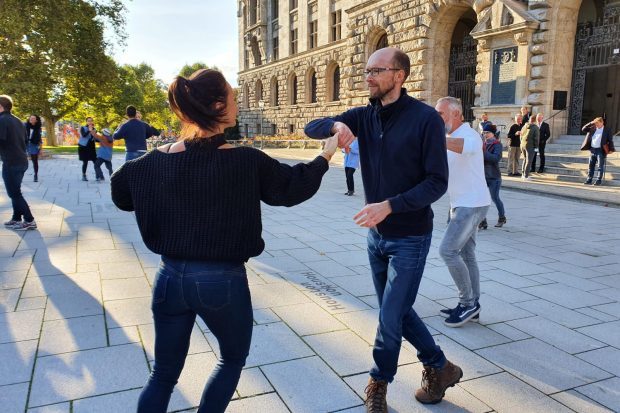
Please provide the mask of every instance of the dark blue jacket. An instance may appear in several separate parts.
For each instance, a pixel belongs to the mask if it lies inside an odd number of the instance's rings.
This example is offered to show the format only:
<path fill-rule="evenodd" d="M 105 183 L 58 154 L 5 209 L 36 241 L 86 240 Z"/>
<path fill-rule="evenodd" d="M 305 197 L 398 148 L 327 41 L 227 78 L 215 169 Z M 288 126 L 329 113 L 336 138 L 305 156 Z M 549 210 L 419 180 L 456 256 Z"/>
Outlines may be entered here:
<path fill-rule="evenodd" d="M 147 149 L 146 140 L 152 136 L 159 135 L 159 131 L 148 124 L 138 119 L 132 118 L 118 128 L 112 137 L 116 140 L 125 139 L 126 152 L 144 151 Z"/>
<path fill-rule="evenodd" d="M 448 169 L 444 121 L 433 108 L 407 95 L 403 88 L 400 99 L 384 108 L 377 99 L 371 99 L 369 105 L 349 110 L 335 117 L 320 119 L 310 122 L 305 129 L 305 133 L 312 138 L 324 138 L 331 135 L 331 129 L 335 121 L 344 122 L 358 139 L 361 165 L 362 177 L 367 203 L 375 203 L 389 200 L 393 212 L 384 221 L 377 226 L 377 231 L 382 235 L 399 237 L 411 235 L 422 235 L 430 233 L 433 228 L 433 215 L 431 204 L 440 198 L 446 192 L 448 183 Z"/>

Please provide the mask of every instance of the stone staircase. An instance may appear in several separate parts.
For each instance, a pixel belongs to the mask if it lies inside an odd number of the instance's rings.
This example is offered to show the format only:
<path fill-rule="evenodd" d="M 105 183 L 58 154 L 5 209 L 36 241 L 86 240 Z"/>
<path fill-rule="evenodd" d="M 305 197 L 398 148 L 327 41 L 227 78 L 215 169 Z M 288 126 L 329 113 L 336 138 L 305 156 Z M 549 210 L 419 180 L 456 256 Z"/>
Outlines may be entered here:
<path fill-rule="evenodd" d="M 580 149 L 584 136 L 563 135 L 546 145 L 546 160 L 545 173 L 541 174 L 533 173 L 531 181 L 523 181 L 519 178 L 503 177 L 503 187 L 520 189 L 591 201 L 620 205 L 620 154 L 616 152 L 607 156 L 605 179 L 602 186 L 582 185 L 587 178 L 589 155 L 589 151 L 581 151 Z M 500 164 L 502 171 L 506 171 L 507 151 Z M 619 145 L 617 136 L 615 143 Z"/>

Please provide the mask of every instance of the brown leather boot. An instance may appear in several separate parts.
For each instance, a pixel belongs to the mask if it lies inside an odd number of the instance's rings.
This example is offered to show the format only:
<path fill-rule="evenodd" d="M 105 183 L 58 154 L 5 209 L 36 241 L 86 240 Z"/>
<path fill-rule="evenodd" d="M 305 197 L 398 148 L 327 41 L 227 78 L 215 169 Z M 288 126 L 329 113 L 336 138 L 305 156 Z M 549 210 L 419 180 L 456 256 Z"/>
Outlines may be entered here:
<path fill-rule="evenodd" d="M 440 402 L 444 396 L 447 388 L 452 387 L 459 382 L 463 375 L 462 369 L 448 361 L 445 366 L 441 369 L 425 366 L 422 376 L 421 388 L 417 389 L 415 393 L 415 398 L 420 402 L 424 404 L 435 404 Z"/>
<path fill-rule="evenodd" d="M 365 404 L 367 413 L 388 413 L 388 408 L 386 399 L 388 382 L 381 380 L 376 380 L 371 377 L 365 390 L 366 397 Z"/>

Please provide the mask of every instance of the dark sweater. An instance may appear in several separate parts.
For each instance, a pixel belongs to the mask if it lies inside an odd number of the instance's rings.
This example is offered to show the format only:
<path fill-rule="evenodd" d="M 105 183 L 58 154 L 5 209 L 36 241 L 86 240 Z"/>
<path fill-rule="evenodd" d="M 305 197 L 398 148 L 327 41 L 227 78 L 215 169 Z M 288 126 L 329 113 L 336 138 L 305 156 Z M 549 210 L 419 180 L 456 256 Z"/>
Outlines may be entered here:
<path fill-rule="evenodd" d="M 116 140 L 125 139 L 126 152 L 144 151 L 147 149 L 146 144 L 146 140 L 152 136 L 159 135 L 159 131 L 148 124 L 138 119 L 132 118 L 118 128 L 112 137 Z"/>
<path fill-rule="evenodd" d="M 412 235 L 423 235 L 431 232 L 433 227 L 433 215 L 431 204 L 440 198 L 447 190 L 448 178 L 448 170 L 444 121 L 433 108 L 407 95 L 405 89 L 402 89 L 400 98 L 392 104 L 383 108 L 379 100 L 371 99 L 370 105 L 352 109 L 332 118 L 319 119 L 311 122 L 305 127 L 305 133 L 311 138 L 324 138 L 331 135 L 331 129 L 336 120 L 345 123 L 358 138 L 362 176 L 367 203 L 375 203 L 388 200 L 393 212 L 377 226 L 377 230 L 381 235 L 398 237 Z"/>
<path fill-rule="evenodd" d="M 510 147 L 515 147 L 519 148 L 520 146 L 520 135 L 515 134 L 521 131 L 522 126 L 518 124 L 514 123 L 510 128 L 507 136 L 510 141 Z"/>
<path fill-rule="evenodd" d="M 136 219 L 144 242 L 151 251 L 172 258 L 193 260 L 246 261 L 251 257 L 259 255 L 264 250 L 264 242 L 261 237 L 262 226 L 260 201 L 276 206 L 292 206 L 307 200 L 317 192 L 324 174 L 328 169 L 328 162 L 321 156 L 306 164 L 301 163 L 294 166 L 282 164 L 256 149 L 244 147 L 229 149 L 218 149 L 206 139 L 201 143 L 186 142 L 186 151 L 168 154 L 155 150 L 140 158 L 125 163 L 111 178 L 112 200 L 118 208 L 127 211 L 135 211 Z M 220 134 L 216 141 L 225 142 Z"/>
<path fill-rule="evenodd" d="M 25 131 L 25 127 L 21 120 L 13 115 L 9 111 L 0 112 L 0 158 L 5 165 L 10 166 L 27 166 L 28 162 L 26 150 Z"/>

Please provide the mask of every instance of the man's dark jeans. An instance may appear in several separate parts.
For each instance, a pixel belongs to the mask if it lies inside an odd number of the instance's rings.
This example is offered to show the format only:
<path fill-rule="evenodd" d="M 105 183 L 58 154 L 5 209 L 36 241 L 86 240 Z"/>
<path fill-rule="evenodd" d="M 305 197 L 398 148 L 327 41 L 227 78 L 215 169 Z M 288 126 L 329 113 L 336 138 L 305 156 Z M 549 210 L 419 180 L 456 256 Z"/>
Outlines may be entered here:
<path fill-rule="evenodd" d="M 374 364 L 369 373 L 375 379 L 391 382 L 395 376 L 403 337 L 417 349 L 419 359 L 424 366 L 441 368 L 446 364 L 446 359 L 440 347 L 436 345 L 426 326 L 412 307 L 415 301 L 423 273 L 431 242 L 432 234 L 394 238 L 381 236 L 374 230 L 370 230 L 368 236 L 368 254 L 375 288 L 380 306 L 379 321 L 373 352 Z"/>
<path fill-rule="evenodd" d="M 28 167 L 28 164 L 22 165 L 8 165 L 4 162 L 2 165 L 2 175 L 7 193 L 12 202 L 13 212 L 12 220 L 17 221 L 21 221 L 23 219 L 28 222 L 35 220 L 28 205 L 21 192 L 21 185 L 24 174 Z"/>
<path fill-rule="evenodd" d="M 219 413 L 224 412 L 236 388 L 250 348 L 253 321 L 251 299 L 244 263 L 195 261 L 180 260 L 162 257 L 162 262 L 154 282 L 152 308 L 155 326 L 155 360 L 152 373 L 139 398 L 138 413 L 166 413 L 171 395 L 183 368 L 190 343 L 190 336 L 195 323 L 196 315 L 200 316 L 219 342 L 220 358 L 204 389 L 198 411 L 202 413 Z"/>
<path fill-rule="evenodd" d="M 538 148 L 539 150 L 538 154 L 535 152 L 533 158 L 532 163 L 531 172 L 535 172 L 536 171 L 537 159 L 537 154 L 540 158 L 540 165 L 539 169 L 540 171 L 544 171 L 545 165 L 545 159 L 546 161 L 545 155 L 546 141 L 540 140 Z"/>
<path fill-rule="evenodd" d="M 596 167 L 597 174 L 596 179 L 598 180 L 602 180 L 605 169 L 605 165 L 606 157 L 604 153 L 602 148 L 590 148 L 591 155 L 589 161 L 588 179 L 593 179 L 595 170 Z"/>

